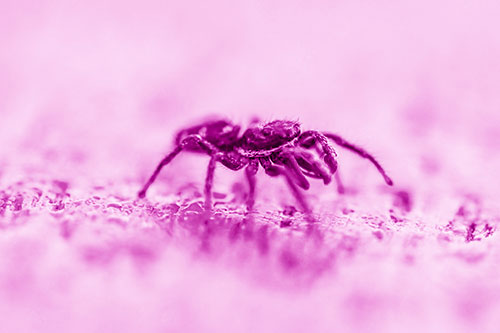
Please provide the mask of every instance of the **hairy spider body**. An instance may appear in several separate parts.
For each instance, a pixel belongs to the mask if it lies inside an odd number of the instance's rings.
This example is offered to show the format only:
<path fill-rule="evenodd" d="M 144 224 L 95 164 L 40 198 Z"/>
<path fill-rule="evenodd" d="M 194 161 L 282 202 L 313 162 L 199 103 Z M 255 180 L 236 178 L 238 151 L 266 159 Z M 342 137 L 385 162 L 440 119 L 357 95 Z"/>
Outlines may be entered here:
<path fill-rule="evenodd" d="M 337 167 L 336 152 L 330 144 L 329 139 L 338 145 L 347 149 L 370 161 L 377 169 L 387 184 L 391 186 L 393 182 L 372 155 L 335 134 L 310 130 L 302 132 L 298 122 L 283 120 L 277 120 L 263 124 L 253 124 L 239 137 L 241 127 L 226 120 L 217 119 L 204 122 L 198 125 L 180 130 L 175 137 L 176 148 L 160 162 L 152 175 L 138 194 L 140 198 L 145 197 L 148 188 L 155 180 L 161 169 L 169 163 L 182 151 L 187 151 L 206 154 L 211 157 L 209 162 L 205 184 L 205 209 L 211 209 L 211 192 L 215 167 L 217 162 L 232 170 L 239 170 L 246 167 L 245 172 L 249 187 L 249 194 L 247 204 L 249 211 L 253 208 L 255 201 L 255 176 L 260 166 L 272 177 L 283 176 L 301 208 L 307 213 L 311 211 L 305 198 L 299 188 L 307 190 L 310 185 L 307 177 L 311 178 L 322 179 L 325 185 L 331 183 L 331 176 L 335 175 L 338 182 L 338 190 L 340 194 L 343 190 L 338 176 Z"/>

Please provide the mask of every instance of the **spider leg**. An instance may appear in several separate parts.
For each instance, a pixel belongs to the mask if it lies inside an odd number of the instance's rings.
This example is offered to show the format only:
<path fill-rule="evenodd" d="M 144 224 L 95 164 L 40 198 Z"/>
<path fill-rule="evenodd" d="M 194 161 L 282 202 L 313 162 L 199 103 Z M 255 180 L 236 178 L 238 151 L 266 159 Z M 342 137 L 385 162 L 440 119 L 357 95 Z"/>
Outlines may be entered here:
<path fill-rule="evenodd" d="M 252 159 L 249 163 L 245 170 L 245 173 L 248 181 L 249 187 L 249 195 L 247 201 L 247 207 L 248 211 L 252 211 L 255 201 L 255 196 L 256 178 L 255 176 L 258 170 L 258 160 L 254 159 Z"/>
<path fill-rule="evenodd" d="M 305 198 L 298 188 L 294 181 L 293 177 L 291 176 L 289 171 L 283 167 L 276 166 L 271 164 L 271 162 L 268 157 L 260 157 L 259 160 L 266 173 L 267 174 L 272 177 L 276 177 L 280 175 L 284 176 L 291 191 L 294 196 L 304 212 L 310 216 L 311 210 Z"/>
<path fill-rule="evenodd" d="M 336 158 L 337 156 L 335 151 L 333 147 L 329 143 L 326 137 L 322 134 L 316 131 L 307 131 L 302 133 L 300 137 L 298 142 L 300 146 L 306 148 L 310 148 L 316 143 L 320 144 L 321 149 L 320 153 L 323 155 L 323 159 L 327 165 L 332 175 L 336 172 L 338 165 Z"/>
<path fill-rule="evenodd" d="M 209 211 L 212 207 L 212 191 L 214 175 L 217 159 L 217 154 L 213 154 L 210 159 L 207 170 L 207 174 L 206 177 L 204 190 L 205 200 L 205 210 Z"/>
<path fill-rule="evenodd" d="M 367 159 L 376 167 L 379 172 L 383 177 L 388 186 L 392 186 L 393 182 L 391 178 L 387 175 L 385 171 L 375 158 L 370 154 L 362 148 L 355 145 L 347 141 L 341 137 L 335 134 L 329 133 L 323 133 L 322 135 L 332 140 L 337 144 L 342 147 L 352 151 L 363 158 Z"/>
<path fill-rule="evenodd" d="M 285 150 L 280 153 L 278 158 L 283 165 L 288 170 L 298 186 L 306 190 L 310 188 L 310 185 L 307 179 L 302 172 L 296 160 L 292 150 Z"/>
<path fill-rule="evenodd" d="M 243 167 L 248 163 L 248 159 L 245 158 L 238 154 L 232 154 L 225 152 L 219 152 L 217 153 L 212 153 L 211 158 L 209 162 L 205 184 L 205 209 L 209 211 L 212 207 L 212 191 L 214 175 L 215 168 L 217 162 L 219 162 L 231 170 L 235 171 L 239 170 Z"/>
<path fill-rule="evenodd" d="M 331 180 L 331 176 L 328 173 L 316 159 L 314 155 L 302 149 L 296 153 L 296 158 L 299 165 L 304 169 L 303 174 L 309 177 L 314 178 L 323 179 L 325 185 L 329 184 Z M 337 186 L 337 191 L 340 195 L 345 193 L 345 188 L 343 184 L 339 172 L 338 168 L 334 175 Z"/>
<path fill-rule="evenodd" d="M 189 135 L 169 154 L 164 158 L 161 161 L 158 165 L 155 170 L 141 190 L 137 193 L 139 198 L 144 198 L 149 187 L 153 184 L 163 167 L 167 165 L 188 145 L 194 142 L 200 146 L 204 150 L 211 155 L 215 152 L 215 148 L 208 142 L 202 138 L 198 135 Z"/>
<path fill-rule="evenodd" d="M 331 177 L 328 173 L 317 160 L 314 155 L 310 153 L 306 150 L 302 148 L 297 147 L 296 159 L 301 167 L 310 172 L 302 172 L 310 177 L 323 179 L 325 185 L 329 184 Z M 337 184 L 337 191 L 340 195 L 345 193 L 345 188 L 343 184 L 339 172 L 338 168 L 334 174 L 335 180 Z"/>
<path fill-rule="evenodd" d="M 140 198 L 144 198 L 148 189 L 156 179 L 162 168 L 168 164 L 182 151 L 183 147 L 179 145 L 159 163 L 154 172 L 143 187 L 138 193 L 138 197 Z"/>
<path fill-rule="evenodd" d="M 316 157 L 303 148 L 298 147 L 294 149 L 294 155 L 297 162 L 300 167 L 304 170 L 303 173 L 309 177 L 322 179 L 325 185 L 329 184 L 331 180 L 331 176 L 323 167 Z"/>
<path fill-rule="evenodd" d="M 338 169 L 334 176 L 337 186 L 337 192 L 340 194 L 344 194 L 346 191 L 342 181 Z"/>

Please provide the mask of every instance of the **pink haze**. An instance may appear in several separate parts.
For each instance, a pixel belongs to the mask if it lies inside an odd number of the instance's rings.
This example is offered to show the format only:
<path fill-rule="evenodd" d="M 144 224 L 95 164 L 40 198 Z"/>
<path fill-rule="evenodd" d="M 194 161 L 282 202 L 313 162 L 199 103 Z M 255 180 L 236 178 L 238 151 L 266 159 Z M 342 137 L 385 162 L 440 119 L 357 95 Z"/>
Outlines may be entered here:
<path fill-rule="evenodd" d="M 0 0 L 0 332 L 497 332 L 500 325 L 500 247 L 497 229 L 500 221 L 500 2 L 491 0 L 477 1 L 318 1 L 124 1 Z M 176 131 L 218 115 L 245 129 L 256 119 L 301 122 L 302 129 L 336 133 L 372 153 L 395 183 L 389 188 L 373 164 L 332 142 L 346 193 L 339 194 L 335 185 L 310 178 L 310 189 L 301 191 L 311 208 L 310 217 L 282 178 L 257 171 L 251 224 L 247 212 L 250 191 L 244 173 L 216 165 L 209 213 L 205 209 L 204 184 L 210 157 L 184 152 L 163 169 L 143 200 L 136 196 L 160 160 L 173 150 Z"/>

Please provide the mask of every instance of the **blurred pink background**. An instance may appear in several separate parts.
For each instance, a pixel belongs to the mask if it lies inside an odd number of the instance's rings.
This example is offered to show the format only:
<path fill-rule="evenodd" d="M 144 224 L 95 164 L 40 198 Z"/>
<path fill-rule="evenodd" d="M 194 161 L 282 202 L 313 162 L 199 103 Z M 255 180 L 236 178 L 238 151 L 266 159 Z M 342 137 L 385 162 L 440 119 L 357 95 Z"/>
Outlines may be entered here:
<path fill-rule="evenodd" d="M 94 185 L 127 184 L 121 193 L 130 198 L 171 144 L 174 131 L 208 115 L 220 114 L 245 125 L 254 115 L 265 121 L 281 118 L 301 120 L 303 127 L 336 132 L 372 151 L 393 176 L 398 189 L 410 190 L 415 200 L 414 220 L 431 228 L 446 225 L 466 196 L 478 198 L 492 225 L 499 215 L 500 119 L 500 1 L 314 1 L 56 1 L 0 0 L 0 186 L 4 189 L 20 180 L 60 179 L 69 182 L 76 193 Z M 469 326 L 455 323 L 465 310 L 447 312 L 456 296 L 442 291 L 440 282 L 432 286 L 428 295 L 421 296 L 426 287 L 417 276 L 403 274 L 409 289 L 396 291 L 388 281 L 397 282 L 401 276 L 388 273 L 402 265 L 386 261 L 392 255 L 382 251 L 386 268 L 373 267 L 373 272 L 384 274 L 372 295 L 363 291 L 348 296 L 349 301 L 329 304 L 321 283 L 310 294 L 291 305 L 293 314 L 307 313 L 284 331 L 330 331 L 335 324 L 345 325 L 344 331 L 402 331 L 469 330 Z M 224 313 L 237 304 L 246 311 L 273 309 L 288 305 L 290 296 L 269 297 L 260 287 L 245 285 L 221 268 L 191 267 L 174 255 L 174 271 L 181 275 L 210 273 L 210 287 L 243 290 L 243 299 L 227 297 L 216 308 L 198 309 L 197 300 L 185 301 L 186 315 L 198 318 L 193 322 L 176 316 L 155 326 L 146 314 L 128 328 L 155 332 L 166 327 L 179 331 L 257 330 L 275 332 L 283 328 L 279 315 L 254 323 L 251 315 L 243 316 L 242 323 L 221 324 Z M 342 174 L 348 184 L 372 193 L 370 207 L 382 207 L 376 201 L 380 180 L 376 172 L 360 160 L 339 150 Z M 166 171 L 163 179 L 204 181 L 205 159 L 187 156 L 176 164 L 183 172 Z M 427 259 L 419 270 L 443 283 L 447 280 L 440 270 L 439 259 L 426 257 L 444 250 L 432 243 L 418 253 Z M 468 295 L 500 293 L 496 282 L 497 262 L 490 258 L 490 270 L 480 269 L 485 279 Z M 371 267 L 366 260 L 351 265 L 340 279 L 347 291 L 365 284 L 363 266 Z M 70 295 L 89 311 L 89 317 L 76 316 L 72 322 L 60 324 L 66 328 L 90 320 L 106 302 L 91 306 L 72 288 Z M 118 291 L 110 305 L 120 304 L 119 298 L 131 300 L 144 291 L 126 275 L 120 281 L 126 287 L 135 286 L 129 296 Z M 220 169 L 215 189 L 224 193 L 237 176 Z M 149 278 L 157 282 L 152 290 L 176 290 L 176 284 L 164 286 L 160 279 L 169 273 L 154 271 Z M 472 321 L 480 331 L 489 331 L 499 320 L 489 316 Z M 471 306 L 498 313 L 499 305 L 485 296 Z M 478 268 L 460 267 L 457 274 L 466 277 L 452 285 L 458 290 L 474 279 L 468 272 Z M 352 305 L 351 318 L 329 317 L 329 309 L 335 310 Z M 305 308 L 323 312 L 323 320 L 314 321 Z M 92 281 L 92 275 L 86 283 L 95 283 L 94 293 L 105 290 L 107 283 Z M 371 309 L 376 303 L 388 311 L 380 319 Z M 153 308 L 161 302 L 152 294 L 142 299 Z M 408 302 L 402 308 L 392 303 L 400 292 Z M 25 313 L 20 310 L 11 322 L 12 332 Z M 483 250 L 498 253 L 498 245 L 490 242 Z M 367 316 L 367 326 L 356 326 L 357 317 Z M 125 302 L 124 313 L 134 313 L 133 302 Z M 6 261 L 1 264 L 3 275 L 15 264 Z M 44 305 L 43 299 L 26 302 L 37 308 Z M 9 239 L 0 242 L 6 252 L 10 247 Z M 165 194 L 169 191 L 159 185 L 155 191 Z M 184 301 L 178 294 L 172 307 Z M 110 331 L 104 328 L 86 327 L 92 331 Z M 199 299 L 211 299 L 205 290 Z M 404 318 L 394 324 L 392 316 Z M 7 300 L 2 309 L 11 308 Z M 54 307 L 60 311 L 60 299 Z M 218 279 L 228 282 L 218 286 Z M 109 314 L 119 319 L 119 312 Z"/>

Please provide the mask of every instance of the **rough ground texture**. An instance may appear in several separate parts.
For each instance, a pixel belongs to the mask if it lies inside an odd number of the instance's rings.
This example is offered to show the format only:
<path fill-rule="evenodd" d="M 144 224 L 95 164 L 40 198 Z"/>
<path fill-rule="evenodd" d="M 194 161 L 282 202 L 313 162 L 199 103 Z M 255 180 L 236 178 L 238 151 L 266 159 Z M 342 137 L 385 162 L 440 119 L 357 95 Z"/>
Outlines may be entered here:
<path fill-rule="evenodd" d="M 499 172 L 500 168 L 500 63 L 499 7 L 497 1 L 416 1 L 340 1 L 332 2 L 268 1 L 257 4 L 220 0 L 209 5 L 196 2 L 62 1 L 0 1 L 0 332 L 497 332 L 500 322 Z M 340 172 L 349 191 L 340 197 L 333 187 L 315 181 L 307 194 L 317 222 L 313 233 L 283 180 L 258 174 L 256 213 L 251 216 L 245 214 L 246 185 L 243 173 L 229 171 L 220 166 L 216 171 L 213 213 L 204 213 L 202 193 L 208 157 L 183 154 L 164 170 L 145 200 L 138 200 L 136 194 L 161 157 L 171 149 L 175 130 L 215 111 L 245 125 L 254 115 L 266 120 L 281 118 L 299 119 L 305 128 L 336 131 L 374 153 L 395 180 L 394 188 L 386 187 L 373 166 L 338 147 Z"/>

